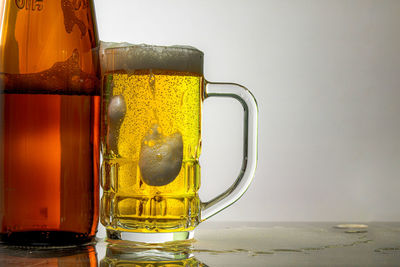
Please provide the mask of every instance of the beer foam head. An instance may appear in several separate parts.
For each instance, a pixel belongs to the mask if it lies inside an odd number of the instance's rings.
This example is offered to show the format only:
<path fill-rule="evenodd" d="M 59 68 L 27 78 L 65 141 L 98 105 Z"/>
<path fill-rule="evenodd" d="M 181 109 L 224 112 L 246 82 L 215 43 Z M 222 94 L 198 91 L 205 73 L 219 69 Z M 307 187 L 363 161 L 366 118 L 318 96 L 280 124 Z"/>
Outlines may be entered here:
<path fill-rule="evenodd" d="M 203 73 L 203 63 L 204 53 L 194 47 L 186 46 L 159 46 L 142 44 L 138 45 L 135 45 L 127 43 L 109 43 L 101 42 L 100 55 L 102 69 L 102 73 L 124 70 L 125 71 L 129 71 L 151 69 L 166 70 L 190 72 L 202 75 Z"/>

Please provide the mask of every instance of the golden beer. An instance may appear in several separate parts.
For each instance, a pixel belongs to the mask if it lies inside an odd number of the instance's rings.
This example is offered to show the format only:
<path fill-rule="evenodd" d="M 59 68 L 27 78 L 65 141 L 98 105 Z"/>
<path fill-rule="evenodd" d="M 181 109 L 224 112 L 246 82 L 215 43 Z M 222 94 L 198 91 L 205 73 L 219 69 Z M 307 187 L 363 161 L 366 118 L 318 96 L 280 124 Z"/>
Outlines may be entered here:
<path fill-rule="evenodd" d="M 104 192 L 101 202 L 101 221 L 108 230 L 142 232 L 176 232 L 193 230 L 200 220 L 200 203 L 197 192 L 200 184 L 200 167 L 198 162 L 201 146 L 201 109 L 203 86 L 203 78 L 201 73 L 167 70 L 146 69 L 129 71 L 121 70 L 106 72 L 103 76 L 102 142 L 103 146 L 102 187 Z"/>

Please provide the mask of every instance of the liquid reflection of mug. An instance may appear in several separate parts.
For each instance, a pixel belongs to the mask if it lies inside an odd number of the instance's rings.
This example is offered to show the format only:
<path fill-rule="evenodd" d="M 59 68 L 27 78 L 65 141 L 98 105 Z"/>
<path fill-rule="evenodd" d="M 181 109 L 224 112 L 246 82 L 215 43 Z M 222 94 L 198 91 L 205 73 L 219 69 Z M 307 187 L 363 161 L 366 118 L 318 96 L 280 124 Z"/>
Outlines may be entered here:
<path fill-rule="evenodd" d="M 171 47 L 164 47 L 141 45 L 132 45 L 124 47 L 106 48 L 102 54 L 103 79 L 102 100 L 102 151 L 103 155 L 102 176 L 102 187 L 104 192 L 101 203 L 101 223 L 106 226 L 108 239 L 123 239 L 148 242 L 161 242 L 193 238 L 193 229 L 200 223 L 225 208 L 240 198 L 250 184 L 255 172 L 257 157 L 257 107 L 255 99 L 247 89 L 237 84 L 207 82 L 203 76 L 203 53 L 195 48 L 175 46 Z M 234 184 L 225 192 L 208 202 L 201 202 L 198 196 L 200 181 L 200 167 L 198 161 L 201 149 L 201 111 L 203 99 L 214 97 L 230 97 L 238 100 L 244 108 L 244 151 L 242 169 Z"/>
<path fill-rule="evenodd" d="M 97 259 L 95 247 L 91 245 L 89 246 L 65 248 L 50 247 L 46 248 L 36 247 L 29 247 L 25 248 L 19 247 L 12 247 L 0 246 L 0 266 L 4 267 L 13 266 L 38 266 L 61 267 L 69 266 L 84 267 L 97 267 Z"/>
<path fill-rule="evenodd" d="M 124 247 L 108 245 L 105 258 L 101 260 L 100 265 L 102 267 L 127 266 L 144 267 L 152 266 L 163 267 L 208 267 L 203 263 L 202 263 L 195 258 L 188 254 L 186 250 L 181 251 L 178 247 L 168 249 L 163 247 L 156 249 L 146 248 Z"/>

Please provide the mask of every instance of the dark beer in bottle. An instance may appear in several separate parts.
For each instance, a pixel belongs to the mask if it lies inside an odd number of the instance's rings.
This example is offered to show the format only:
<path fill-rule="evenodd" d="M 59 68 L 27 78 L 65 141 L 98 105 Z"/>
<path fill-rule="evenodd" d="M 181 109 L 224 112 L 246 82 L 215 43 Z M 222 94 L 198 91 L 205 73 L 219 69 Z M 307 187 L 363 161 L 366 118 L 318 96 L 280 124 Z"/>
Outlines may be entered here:
<path fill-rule="evenodd" d="M 92 0 L 0 0 L 0 15 L 2 22 L 0 48 L 0 241 L 9 243 L 29 245 L 60 245 L 86 243 L 94 238 L 97 227 L 98 219 L 99 114 L 99 71 L 97 51 L 98 37 Z"/>

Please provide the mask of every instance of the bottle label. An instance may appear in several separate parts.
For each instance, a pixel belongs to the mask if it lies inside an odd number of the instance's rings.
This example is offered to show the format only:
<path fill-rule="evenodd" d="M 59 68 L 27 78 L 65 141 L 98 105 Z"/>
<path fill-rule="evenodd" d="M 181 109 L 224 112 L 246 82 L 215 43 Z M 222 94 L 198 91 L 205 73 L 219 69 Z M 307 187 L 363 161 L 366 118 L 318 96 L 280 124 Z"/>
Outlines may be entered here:
<path fill-rule="evenodd" d="M 72 2 L 73 6 L 76 11 L 80 9 L 85 9 L 89 7 L 89 0 L 73 0 Z"/>
<path fill-rule="evenodd" d="M 15 2 L 16 6 L 20 9 L 24 9 L 28 10 L 30 9 L 34 11 L 39 11 L 43 10 L 44 6 L 43 0 L 15 0 Z M 80 10 L 81 9 L 85 9 L 89 7 L 89 0 L 72 0 L 72 5 L 76 11 Z"/>
<path fill-rule="evenodd" d="M 89 1 L 87 0 L 73 0 L 72 2 L 68 0 L 61 0 L 61 7 L 63 12 L 64 18 L 64 22 L 65 28 L 67 33 L 71 33 L 73 30 L 74 24 L 78 26 L 81 32 L 81 37 L 82 39 L 85 35 L 87 31 L 87 27 L 83 21 L 77 15 L 79 9 L 83 9 L 88 7 L 89 5 Z"/>
<path fill-rule="evenodd" d="M 43 4 L 43 0 L 15 0 L 15 2 L 16 6 L 20 9 L 24 9 L 28 10 L 30 9 L 33 11 L 39 11 L 43 10 L 44 6 Z"/>

